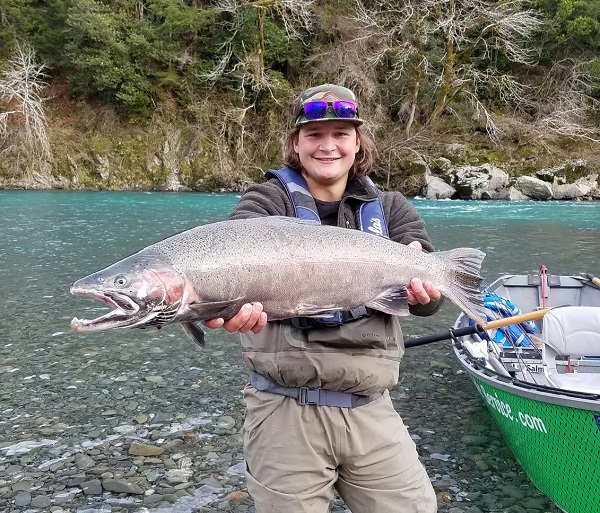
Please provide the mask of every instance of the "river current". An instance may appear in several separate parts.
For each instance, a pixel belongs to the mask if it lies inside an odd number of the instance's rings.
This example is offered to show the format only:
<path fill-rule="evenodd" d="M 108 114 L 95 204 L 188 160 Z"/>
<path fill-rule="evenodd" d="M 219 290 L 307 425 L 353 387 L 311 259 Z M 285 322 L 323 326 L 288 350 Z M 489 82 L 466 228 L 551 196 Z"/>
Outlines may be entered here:
<path fill-rule="evenodd" d="M 243 421 L 242 389 L 246 381 L 237 336 L 218 330 L 207 333 L 207 349 L 199 352 L 176 325 L 157 330 L 122 330 L 85 334 L 69 333 L 69 322 L 75 316 L 91 318 L 107 310 L 101 303 L 69 295 L 70 283 L 165 237 L 194 226 L 224 219 L 240 196 L 232 194 L 0 191 L 0 378 L 0 511 L 45 511 L 86 513 L 132 511 L 188 513 L 194 511 L 254 511 L 245 489 L 240 429 Z M 462 373 L 449 344 L 442 342 L 408 350 L 392 398 L 415 440 L 438 495 L 439 512 L 504 513 L 558 512 L 557 508 L 530 483 L 504 443 L 470 380 Z M 488 283 L 503 274 L 536 271 L 543 263 L 552 274 L 600 274 L 600 202 L 523 202 L 427 201 L 413 200 L 425 221 L 437 251 L 462 246 L 476 247 L 487 253 L 481 272 Z M 402 325 L 407 336 L 447 329 L 459 312 L 448 302 L 438 314 L 428 319 L 407 318 Z M 346 511 L 339 498 L 332 511 Z"/>

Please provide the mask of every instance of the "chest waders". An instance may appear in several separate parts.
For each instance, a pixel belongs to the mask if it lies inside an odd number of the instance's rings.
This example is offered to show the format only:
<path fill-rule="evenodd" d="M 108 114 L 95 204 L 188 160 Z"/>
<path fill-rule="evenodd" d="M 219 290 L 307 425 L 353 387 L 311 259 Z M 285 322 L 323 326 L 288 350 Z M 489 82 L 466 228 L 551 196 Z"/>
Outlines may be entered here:
<path fill-rule="evenodd" d="M 294 398 L 301 405 L 312 405 L 346 407 L 351 408 L 366 404 L 381 397 L 383 393 L 377 393 L 371 396 L 365 396 L 351 393 L 330 391 L 319 388 L 299 387 L 286 387 L 269 378 L 250 370 L 249 377 L 251 385 L 258 390 Z M 289 168 L 285 167 L 277 170 L 269 170 L 266 174 L 266 178 L 277 178 L 283 186 L 288 198 L 292 205 L 297 218 L 321 223 L 321 221 L 315 201 L 309 190 L 308 184 L 302 175 Z M 367 200 L 362 199 L 356 213 L 358 229 L 365 232 L 385 237 L 389 237 L 379 190 L 371 180 L 365 176 L 367 183 L 376 193 L 376 197 Z M 299 329 L 321 329 L 331 326 L 339 326 L 372 315 L 372 311 L 364 306 L 360 306 L 350 311 L 336 312 L 317 317 L 307 318 L 291 318 L 292 325 Z"/>

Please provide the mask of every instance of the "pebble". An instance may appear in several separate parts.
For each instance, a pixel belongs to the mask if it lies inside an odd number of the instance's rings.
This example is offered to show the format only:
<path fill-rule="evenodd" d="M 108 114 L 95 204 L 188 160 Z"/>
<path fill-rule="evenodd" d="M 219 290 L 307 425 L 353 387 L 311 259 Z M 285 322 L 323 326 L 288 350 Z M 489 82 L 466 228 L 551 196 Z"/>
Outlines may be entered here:
<path fill-rule="evenodd" d="M 128 452 L 130 455 L 147 456 L 155 456 L 163 454 L 166 450 L 162 447 L 159 447 L 134 441 L 130 446 Z"/>
<path fill-rule="evenodd" d="M 16 496 L 14 500 L 15 506 L 20 507 L 26 506 L 30 504 L 32 500 L 32 497 L 30 492 L 21 492 L 16 495 Z"/>
<path fill-rule="evenodd" d="M 37 495 L 31 500 L 30 504 L 32 507 L 41 509 L 48 508 L 51 504 L 51 499 L 45 495 Z"/>
<path fill-rule="evenodd" d="M 149 419 L 148 415 L 144 414 L 140 414 L 135 417 L 135 421 L 139 424 L 145 424 L 148 420 Z"/>
<path fill-rule="evenodd" d="M 92 480 L 80 483 L 80 486 L 83 491 L 84 495 L 101 495 L 103 490 L 101 481 L 98 479 L 94 479 Z"/>
<path fill-rule="evenodd" d="M 15 491 L 30 491 L 32 487 L 32 483 L 29 481 L 19 481 L 11 486 L 12 490 Z"/>
<path fill-rule="evenodd" d="M 141 487 L 134 483 L 129 482 L 124 479 L 106 479 L 102 481 L 102 485 L 103 489 L 109 491 L 119 493 L 141 494 L 145 493 L 144 492 Z"/>

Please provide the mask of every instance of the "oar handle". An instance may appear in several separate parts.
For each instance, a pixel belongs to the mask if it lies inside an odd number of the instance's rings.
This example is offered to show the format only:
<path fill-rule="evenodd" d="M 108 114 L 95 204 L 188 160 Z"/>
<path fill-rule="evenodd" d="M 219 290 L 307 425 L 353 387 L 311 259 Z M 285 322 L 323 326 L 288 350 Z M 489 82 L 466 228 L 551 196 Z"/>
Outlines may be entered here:
<path fill-rule="evenodd" d="M 592 283 L 598 287 L 600 287 L 600 278 L 598 278 L 592 275 L 593 274 L 586 273 L 586 275 L 585 275 Z"/>
<path fill-rule="evenodd" d="M 469 335 L 477 333 L 483 333 L 484 331 L 481 325 L 477 324 L 460 328 L 452 329 L 439 333 L 432 334 L 419 337 L 413 337 L 406 339 L 404 344 L 406 348 L 414 347 L 440 341 Z"/>
<path fill-rule="evenodd" d="M 414 347 L 448 339 L 461 337 L 477 333 L 482 333 L 487 330 L 503 327 L 541 318 L 552 309 L 546 308 L 535 311 L 505 318 L 492 321 L 482 326 L 477 324 L 455 329 L 452 329 L 439 333 L 427 335 L 420 337 L 413 337 L 405 340 L 405 348 Z"/>
<path fill-rule="evenodd" d="M 552 309 L 550 308 L 546 308 L 535 311 L 492 321 L 484 325 L 483 328 L 484 330 L 488 330 L 496 328 L 503 327 L 533 320 L 541 319 L 543 317 Z"/>

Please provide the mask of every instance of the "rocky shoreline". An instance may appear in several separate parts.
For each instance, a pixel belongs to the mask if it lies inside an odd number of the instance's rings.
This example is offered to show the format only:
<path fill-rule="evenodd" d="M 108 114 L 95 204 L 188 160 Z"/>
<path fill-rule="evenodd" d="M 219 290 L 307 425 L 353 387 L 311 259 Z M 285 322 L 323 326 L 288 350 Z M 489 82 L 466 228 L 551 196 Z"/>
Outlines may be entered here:
<path fill-rule="evenodd" d="M 578 159 L 549 168 L 519 175 L 488 163 L 477 165 L 454 165 L 448 158 L 440 157 L 429 163 L 420 158 L 409 163 L 407 172 L 411 173 L 422 186 L 413 191 L 401 191 L 407 196 L 417 196 L 432 200 L 446 200 L 450 199 L 473 200 L 543 201 L 556 200 L 570 200 L 583 201 L 600 199 L 600 186 L 599 173 L 585 159 Z M 107 181 L 110 175 L 103 175 L 103 180 L 97 184 L 85 186 L 68 177 L 36 173 L 26 178 L 0 178 L 0 190 L 105 190 L 187 192 L 242 192 L 250 184 L 245 182 L 237 186 L 200 187 L 192 188 L 181 183 L 177 173 L 172 172 L 164 186 L 150 189 L 146 185 L 133 183 L 114 187 Z"/>
<path fill-rule="evenodd" d="M 511 176 L 507 171 L 489 164 L 474 166 L 469 165 L 453 167 L 448 159 L 438 159 L 435 171 L 427 170 L 425 177 L 425 184 L 422 190 L 422 196 L 428 199 L 455 199 L 523 201 L 532 200 L 538 201 L 557 200 L 600 200 L 600 184 L 597 172 L 589 171 L 586 160 L 576 160 L 551 168 L 538 171 L 529 175 Z"/>
<path fill-rule="evenodd" d="M 217 513 L 221 512 L 254 513 L 254 504 L 246 489 L 242 443 L 243 405 L 240 394 L 246 379 L 241 359 L 231 348 L 234 336 L 228 336 L 203 353 L 171 352 L 155 343 L 145 348 L 148 360 L 140 365 L 124 360 L 109 362 L 110 347 L 80 350 L 94 364 L 78 370 L 66 361 L 61 364 L 60 381 L 51 381 L 42 369 L 47 366 L 35 358 L 28 369 L 21 368 L 17 362 L 3 361 L 0 366 L 0 375 L 11 376 L 0 394 L 0 399 L 12 410 L 4 410 L 0 419 L 14 434 L 0 444 L 0 510 L 4 513 Z M 485 513 L 508 510 L 514 513 L 537 513 L 558 512 L 546 497 L 538 493 L 517 464 L 457 362 L 445 363 L 447 350 L 442 344 L 425 351 L 406 353 L 400 385 L 390 392 L 393 402 L 407 424 L 436 490 L 440 513 Z M 337 497 L 331 513 L 349 513 L 342 500 Z M 51 404 L 37 403 L 24 408 L 23 401 L 30 401 L 32 392 Z M 25 394 L 15 385 L 27 378 L 29 393 Z M 459 416 L 454 405 L 461 403 Z M 42 392 L 50 386 L 52 394 Z"/>

